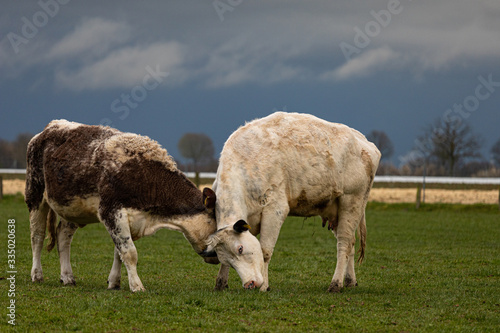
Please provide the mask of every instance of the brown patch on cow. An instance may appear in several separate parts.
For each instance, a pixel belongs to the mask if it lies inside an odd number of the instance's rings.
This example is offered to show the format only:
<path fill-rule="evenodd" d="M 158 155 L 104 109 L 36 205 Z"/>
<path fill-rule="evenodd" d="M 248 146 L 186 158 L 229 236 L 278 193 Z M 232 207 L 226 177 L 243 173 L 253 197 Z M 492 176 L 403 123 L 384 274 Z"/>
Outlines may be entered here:
<path fill-rule="evenodd" d="M 93 155 L 98 143 L 120 132 L 105 127 L 81 125 L 77 127 L 67 128 L 55 126 L 49 127 L 37 137 L 36 141 L 30 143 L 31 148 L 43 153 L 39 157 L 43 162 L 43 171 L 37 170 L 38 173 L 43 173 L 45 189 L 49 197 L 61 205 L 68 205 L 73 198 L 90 195 L 98 192 L 98 185 L 101 172 L 101 165 L 93 162 Z M 39 161 L 30 161 L 28 156 L 29 167 Z"/>
<path fill-rule="evenodd" d="M 300 194 L 296 199 L 292 199 L 289 203 L 290 211 L 289 215 L 294 216 L 308 217 L 318 215 L 323 211 L 330 205 L 331 201 L 331 197 L 320 198 L 317 200 L 312 200 L 308 199 L 306 191 L 302 190 Z"/>
<path fill-rule="evenodd" d="M 45 188 L 45 184 L 43 170 L 43 151 L 38 143 L 38 134 L 29 142 L 27 149 L 27 170 L 25 190 L 25 201 L 30 212 L 38 208 L 42 202 Z"/>
<path fill-rule="evenodd" d="M 125 162 L 116 172 L 110 171 L 103 180 L 102 185 L 101 205 L 104 215 L 108 216 L 108 214 L 121 208 L 132 208 L 147 212 L 164 217 L 170 217 L 176 215 L 193 215 L 203 212 L 207 209 L 203 203 L 202 194 L 193 183 L 179 171 L 173 172 L 161 162 L 134 158 Z"/>
<path fill-rule="evenodd" d="M 289 204 L 290 208 L 290 215 L 302 216 L 301 214 L 309 207 L 309 203 L 307 199 L 307 193 L 303 189 L 300 194 L 297 198 L 292 200 Z"/>

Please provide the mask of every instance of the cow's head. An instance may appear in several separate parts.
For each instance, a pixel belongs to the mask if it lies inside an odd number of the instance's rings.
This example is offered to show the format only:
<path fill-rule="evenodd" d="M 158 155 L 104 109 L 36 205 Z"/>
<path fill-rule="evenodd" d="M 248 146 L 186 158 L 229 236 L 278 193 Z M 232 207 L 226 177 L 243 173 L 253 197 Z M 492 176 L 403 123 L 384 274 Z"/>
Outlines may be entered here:
<path fill-rule="evenodd" d="M 245 221 L 240 220 L 232 226 L 226 227 L 219 230 L 208 238 L 206 253 L 216 252 L 219 261 L 224 264 L 229 265 L 235 269 L 241 278 L 244 288 L 251 289 L 262 286 L 263 280 L 262 272 L 264 263 L 261 247 L 258 239 L 248 231 L 250 227 Z"/>

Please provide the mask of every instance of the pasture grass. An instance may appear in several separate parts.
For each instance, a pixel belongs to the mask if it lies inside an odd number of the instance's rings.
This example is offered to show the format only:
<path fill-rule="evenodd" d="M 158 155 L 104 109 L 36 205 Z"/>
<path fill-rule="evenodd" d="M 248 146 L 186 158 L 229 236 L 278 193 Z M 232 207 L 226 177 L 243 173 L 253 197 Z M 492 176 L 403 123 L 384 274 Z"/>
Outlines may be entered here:
<path fill-rule="evenodd" d="M 16 218 L 16 328 L 7 323 L 8 290 L 6 245 L 0 251 L 0 331 L 145 332 L 149 331 L 206 332 L 287 332 L 291 331 L 340 332 L 498 332 L 500 328 L 500 216 L 497 206 L 424 205 L 418 212 L 410 205 L 389 205 L 371 202 L 367 210 L 368 241 L 365 262 L 357 267 L 358 287 L 347 289 L 338 294 L 327 293 L 327 289 L 333 274 L 336 260 L 335 240 L 332 234 L 322 227 L 320 218 L 289 218 L 282 229 L 270 267 L 271 292 L 245 291 L 234 269 L 230 273 L 230 288 L 222 292 L 213 292 L 218 266 L 204 264 L 180 233 L 164 230 L 136 242 L 139 258 L 138 271 L 147 292 L 132 294 L 129 290 L 126 269 L 122 269 L 122 290 L 106 291 L 106 282 L 113 258 L 113 244 L 102 224 L 89 225 L 75 234 L 72 249 L 72 266 L 78 286 L 64 287 L 59 284 L 59 263 L 57 251 L 42 253 L 45 282 L 35 283 L 30 282 L 31 254 L 28 213 L 21 196 L 6 196 L 0 203 L 0 244 L 6 244 L 8 219 Z"/>

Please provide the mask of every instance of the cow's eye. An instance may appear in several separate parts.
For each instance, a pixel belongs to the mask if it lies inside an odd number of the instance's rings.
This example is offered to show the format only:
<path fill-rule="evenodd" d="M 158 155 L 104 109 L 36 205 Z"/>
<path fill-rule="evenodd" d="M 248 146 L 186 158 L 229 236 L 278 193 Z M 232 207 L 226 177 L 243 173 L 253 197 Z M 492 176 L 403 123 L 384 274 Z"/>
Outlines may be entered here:
<path fill-rule="evenodd" d="M 241 254 L 243 253 L 243 247 L 241 244 L 238 248 L 238 253 Z"/>

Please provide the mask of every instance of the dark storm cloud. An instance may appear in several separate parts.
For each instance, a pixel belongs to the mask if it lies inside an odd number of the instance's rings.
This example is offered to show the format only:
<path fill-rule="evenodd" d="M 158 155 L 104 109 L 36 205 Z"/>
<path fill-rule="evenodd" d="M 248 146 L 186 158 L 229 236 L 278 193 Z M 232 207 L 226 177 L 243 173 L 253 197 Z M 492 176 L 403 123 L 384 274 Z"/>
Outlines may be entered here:
<path fill-rule="evenodd" d="M 469 66 L 500 54 L 500 19 L 500 3 L 493 1 L 424 1 L 396 0 L 372 1 L 368 4 L 340 4 L 329 1 L 268 1 L 264 2 L 232 1 L 219 8 L 215 2 L 190 1 L 136 2 L 100 2 L 98 6 L 88 2 L 43 0 L 30 6 L 17 6 L 12 1 L 3 12 L 3 17 L 9 16 L 1 26 L 3 38 L 1 44 L 2 71 L 20 73 L 23 69 L 35 66 L 48 66 L 53 69 L 53 83 L 63 88 L 78 90 L 123 87 L 140 79 L 146 65 L 157 64 L 171 71 L 176 80 L 169 83 L 178 85 L 195 80 L 210 88 L 224 87 L 248 82 L 267 83 L 295 80 L 341 80 L 372 75 L 382 69 L 423 73 L 427 71 L 443 71 L 465 64 Z M 317 67 L 317 58 L 324 59 L 322 67 Z"/>
<path fill-rule="evenodd" d="M 287 105 L 289 111 L 309 112 L 333 121 L 344 121 L 365 131 L 377 126 L 395 137 L 397 152 L 409 150 L 417 130 L 469 95 L 480 75 L 500 81 L 500 3 L 496 0 L 444 0 L 440 1 L 380 0 L 367 2 L 278 0 L 268 1 L 225 0 L 141 1 L 109 1 L 42 0 L 38 1 L 10 1 L 3 4 L 0 16 L 0 87 L 2 91 L 1 113 L 7 125 L 3 133 L 24 131 L 21 112 L 33 115 L 31 119 L 39 119 L 38 129 L 55 116 L 96 123 L 103 119 L 112 119 L 115 126 L 146 133 L 151 126 L 145 119 L 128 123 L 147 109 L 150 116 L 171 120 L 172 112 L 180 112 L 191 120 L 188 125 L 179 126 L 178 131 L 198 130 L 208 121 L 216 125 L 219 145 L 237 125 Z M 468 120 L 492 131 L 490 118 L 500 93 L 494 92 Z M 165 74 L 154 90 L 146 90 L 149 73 L 154 70 Z M 123 112 L 115 113 L 112 105 L 127 108 L 131 117 L 122 120 Z M 227 114 L 236 104 L 240 114 Z M 179 132 L 165 134 L 171 142 Z M 403 130 L 409 118 L 413 128 Z M 76 113 L 76 109 L 94 111 Z"/>

